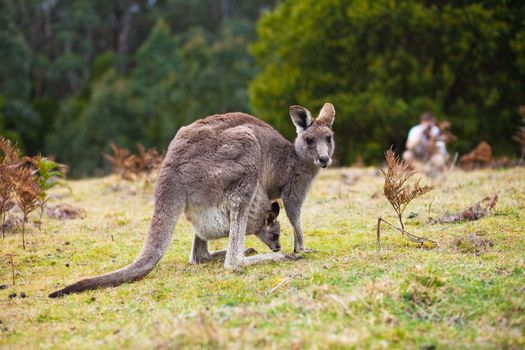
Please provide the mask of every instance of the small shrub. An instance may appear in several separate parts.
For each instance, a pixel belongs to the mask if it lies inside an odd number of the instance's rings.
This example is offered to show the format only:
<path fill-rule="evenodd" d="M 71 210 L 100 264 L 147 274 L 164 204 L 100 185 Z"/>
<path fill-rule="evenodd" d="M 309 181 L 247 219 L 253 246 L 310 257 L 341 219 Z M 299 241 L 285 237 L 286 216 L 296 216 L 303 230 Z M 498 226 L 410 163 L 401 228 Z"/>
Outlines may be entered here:
<path fill-rule="evenodd" d="M 144 174 L 144 189 L 151 183 L 151 174 L 156 170 L 160 168 L 163 158 L 154 147 L 147 150 L 141 144 L 137 144 L 138 154 L 132 154 L 129 149 L 120 147 L 114 143 L 111 143 L 111 147 L 113 151 L 114 155 L 102 154 L 112 165 L 113 171 L 119 181 L 121 179 L 128 181 L 134 181 Z M 119 188 L 119 182 L 116 187 Z"/>
<path fill-rule="evenodd" d="M 59 180 L 63 175 L 65 167 L 42 156 L 30 157 L 26 157 L 22 158 L 18 149 L 10 141 L 0 137 L 0 149 L 2 152 L 0 160 L 0 216 L 2 228 L 2 234 L 5 238 L 5 228 L 6 214 L 16 203 L 23 213 L 22 224 L 22 243 L 25 250 L 25 228 L 28 217 L 36 208 L 40 208 L 40 218 L 39 225 L 41 225 L 43 209 L 48 197 L 48 191 L 52 188 L 59 185 L 68 187 L 65 183 Z"/>
<path fill-rule="evenodd" d="M 126 161 L 130 155 L 129 149 L 120 147 L 111 141 L 110 146 L 113 152 L 113 155 L 103 154 L 103 157 L 110 162 L 112 166 L 112 170 L 115 175 L 117 175 L 117 179 L 124 178 L 128 177 L 126 175 L 129 164 L 126 167 Z M 119 187 L 119 183 L 117 183 L 117 188 Z"/>
<path fill-rule="evenodd" d="M 6 139 L 0 137 L 0 149 L 3 153 L 0 159 L 0 223 L 2 227 L 2 236 L 5 237 L 5 221 L 7 212 L 12 208 L 15 191 L 16 178 L 15 173 L 16 168 L 21 164 L 19 152 L 12 142 Z"/>
<path fill-rule="evenodd" d="M 17 181 L 15 186 L 15 190 L 17 203 L 23 213 L 22 228 L 22 235 L 23 247 L 25 250 L 25 224 L 30 213 L 40 206 L 40 203 L 42 190 L 38 185 L 38 179 L 33 170 L 21 167 L 16 169 L 15 174 Z"/>
<path fill-rule="evenodd" d="M 383 192 L 385 196 L 395 211 L 399 221 L 401 229 L 380 217 L 378 218 L 377 227 L 377 249 L 380 250 L 380 231 L 381 223 L 383 222 L 396 229 L 406 236 L 412 241 L 422 245 L 426 242 L 437 244 L 435 241 L 422 237 L 416 236 L 405 230 L 403 219 L 403 214 L 406 208 L 411 201 L 429 192 L 435 188 L 435 185 L 425 186 L 420 185 L 420 179 L 417 180 L 414 185 L 410 185 L 407 181 L 417 172 L 409 170 L 409 164 L 396 157 L 392 149 L 385 151 L 385 157 L 387 164 L 387 170 L 380 169 L 385 177 Z"/>
<path fill-rule="evenodd" d="M 424 186 L 420 185 L 420 179 L 417 180 L 414 185 L 410 185 L 406 182 L 417 172 L 409 170 L 409 165 L 395 156 L 394 152 L 390 149 L 385 152 L 387 167 L 386 171 L 382 169 L 381 170 L 385 178 L 383 193 L 393 208 L 397 215 L 401 226 L 404 230 L 404 224 L 402 218 L 404 212 L 409 203 L 416 198 L 420 197 L 434 189 L 436 185 Z"/>
<path fill-rule="evenodd" d="M 459 161 L 459 165 L 462 169 L 467 170 L 471 170 L 479 168 L 487 167 L 491 165 L 493 161 L 492 147 L 486 142 L 482 141 L 470 152 L 460 157 Z"/>
<path fill-rule="evenodd" d="M 7 212 L 11 209 L 12 205 L 12 201 L 14 193 L 14 180 L 13 182 L 11 171 L 8 166 L 7 166 L 2 163 L 0 165 L 0 224 L 2 227 L 2 236 L 5 237 L 5 224 L 6 216 Z"/>
<path fill-rule="evenodd" d="M 60 187 L 65 187 L 71 190 L 69 186 L 65 182 L 60 180 L 60 179 L 64 177 L 66 166 L 55 162 L 38 154 L 38 156 L 26 159 L 36 168 L 37 174 L 37 181 L 38 185 L 41 190 L 39 198 L 40 215 L 39 224 L 39 230 L 41 227 L 42 218 L 44 207 L 48 200 L 48 191 L 55 187 L 62 186 Z"/>

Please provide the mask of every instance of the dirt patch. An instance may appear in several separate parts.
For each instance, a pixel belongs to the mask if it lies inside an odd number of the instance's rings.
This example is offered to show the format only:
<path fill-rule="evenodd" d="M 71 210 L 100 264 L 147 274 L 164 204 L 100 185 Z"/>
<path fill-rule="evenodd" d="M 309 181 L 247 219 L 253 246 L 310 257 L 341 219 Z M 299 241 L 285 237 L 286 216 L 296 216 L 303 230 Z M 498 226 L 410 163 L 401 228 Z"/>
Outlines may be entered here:
<path fill-rule="evenodd" d="M 436 220 L 431 221 L 431 223 L 452 223 L 466 221 L 473 221 L 478 220 L 483 217 L 489 215 L 493 210 L 497 202 L 498 198 L 498 194 L 484 198 L 474 205 L 464 210 L 457 213 L 446 214 Z"/>
<path fill-rule="evenodd" d="M 85 218 L 85 210 L 73 206 L 69 204 L 57 204 L 59 205 L 47 207 L 46 211 L 49 217 L 56 219 L 63 220 L 67 220 L 79 218 Z"/>
<path fill-rule="evenodd" d="M 452 247 L 458 250 L 463 253 L 474 253 L 478 254 L 486 251 L 493 247 L 494 245 L 493 241 L 487 238 L 483 237 L 483 233 L 473 233 L 465 236 L 459 237 L 453 240 Z"/>

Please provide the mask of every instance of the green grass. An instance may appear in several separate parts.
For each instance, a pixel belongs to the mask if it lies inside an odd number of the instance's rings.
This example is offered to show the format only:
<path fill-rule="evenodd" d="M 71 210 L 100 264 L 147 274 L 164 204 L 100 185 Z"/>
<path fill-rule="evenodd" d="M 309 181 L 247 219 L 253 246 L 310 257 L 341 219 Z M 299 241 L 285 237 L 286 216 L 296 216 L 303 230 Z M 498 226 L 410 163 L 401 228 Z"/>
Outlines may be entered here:
<path fill-rule="evenodd" d="M 260 264 L 236 273 L 224 270 L 220 261 L 194 266 L 187 263 L 191 242 L 191 227 L 185 219 L 180 219 L 167 255 L 145 279 L 115 288 L 92 291 L 59 299 L 47 299 L 49 292 L 81 278 L 107 272 L 131 262 L 138 253 L 149 224 L 153 206 L 151 192 L 143 196 L 139 184 L 127 184 L 118 192 L 112 191 L 113 178 L 70 181 L 73 194 L 57 190 L 51 204 L 66 202 L 86 209 L 86 218 L 62 222 L 45 217 L 42 233 L 33 227 L 27 235 L 28 249 L 22 251 L 20 234 L 11 234 L 0 242 L 1 254 L 15 253 L 16 285 L 12 287 L 10 267 L 5 258 L 0 261 L 0 284 L 9 284 L 8 288 L 0 291 L 0 347 L 12 349 L 53 348 L 67 349 L 122 348 L 238 348 L 305 349 L 390 348 L 444 349 L 455 348 L 523 348 L 525 343 L 525 173 L 524 168 L 497 171 L 453 172 L 432 192 L 409 205 L 406 214 L 415 213 L 415 218 L 405 220 L 410 232 L 440 241 L 436 249 L 422 249 L 386 226 L 382 229 L 382 251 L 376 252 L 375 227 L 378 215 L 395 222 L 394 214 L 382 193 L 382 177 L 373 169 L 336 169 L 323 171 L 312 187 L 303 209 L 303 226 L 307 246 L 318 250 L 297 261 Z M 443 225 L 427 225 L 428 218 L 460 210 L 497 191 L 500 196 L 494 215 L 475 222 Z M 292 250 L 292 230 L 286 218 L 282 216 L 282 243 L 285 253 Z M 347 185 L 342 181 L 341 172 L 361 176 L 355 184 Z M 249 236 L 247 246 L 266 252 L 262 244 Z M 273 293 L 267 292 L 294 273 L 294 278 Z M 211 243 L 211 249 L 225 248 L 226 240 Z M 28 294 L 27 298 L 7 298 L 12 292 Z"/>

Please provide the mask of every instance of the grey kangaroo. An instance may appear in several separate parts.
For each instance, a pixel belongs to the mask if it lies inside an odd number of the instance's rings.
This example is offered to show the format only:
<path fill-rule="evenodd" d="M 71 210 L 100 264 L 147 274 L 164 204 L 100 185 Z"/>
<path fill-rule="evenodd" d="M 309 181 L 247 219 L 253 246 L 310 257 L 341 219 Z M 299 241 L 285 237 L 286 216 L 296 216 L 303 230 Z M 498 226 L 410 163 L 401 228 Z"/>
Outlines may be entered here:
<path fill-rule="evenodd" d="M 170 242 L 178 216 L 184 211 L 194 227 L 193 247 L 190 256 L 190 263 L 200 263 L 213 256 L 209 253 L 207 241 L 227 235 L 229 239 L 226 251 L 216 254 L 225 256 L 224 266 L 229 269 L 265 261 L 278 261 L 288 259 L 288 255 L 277 252 L 245 256 L 244 244 L 246 231 L 253 228 L 253 217 L 261 217 L 261 203 L 267 203 L 266 211 L 270 200 L 281 198 L 294 231 L 294 253 L 306 251 L 300 222 L 301 208 L 312 181 L 318 173 L 320 168 L 328 167 L 332 162 L 334 146 L 332 127 L 336 112 L 332 104 L 325 103 L 315 121 L 307 109 L 300 106 L 290 106 L 290 115 L 297 131 L 297 136 L 293 145 L 269 125 L 254 117 L 243 113 L 229 113 L 207 117 L 180 129 L 171 143 L 159 173 L 155 193 L 155 208 L 149 231 L 140 254 L 133 263 L 113 272 L 80 281 L 53 293 L 48 297 L 55 297 L 101 287 L 116 286 L 126 282 L 141 279 L 151 271 L 165 253 Z M 269 247 L 275 251 L 280 248 L 277 244 Z M 275 223 L 275 217 L 270 217 L 268 223 Z M 273 216 L 277 210 L 273 204 Z"/>

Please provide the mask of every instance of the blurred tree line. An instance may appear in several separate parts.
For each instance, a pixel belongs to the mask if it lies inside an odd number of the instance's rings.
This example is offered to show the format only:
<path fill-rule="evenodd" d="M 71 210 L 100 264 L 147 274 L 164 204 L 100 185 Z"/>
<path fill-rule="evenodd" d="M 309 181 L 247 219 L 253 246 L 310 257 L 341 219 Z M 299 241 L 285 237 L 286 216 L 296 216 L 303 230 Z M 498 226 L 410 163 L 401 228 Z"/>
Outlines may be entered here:
<path fill-rule="evenodd" d="M 86 175 L 106 166 L 100 152 L 107 151 L 111 140 L 123 146 L 135 148 L 136 142 L 164 149 L 180 126 L 206 115 L 237 110 L 250 111 L 247 85 L 256 73 L 255 63 L 249 52 L 249 45 L 255 38 L 255 23 L 261 11 L 273 5 L 274 0 L 113 0 L 0 0 L 0 133 L 17 141 L 28 153 L 45 152 L 70 165 L 74 176 Z"/>
<path fill-rule="evenodd" d="M 338 110 L 336 126 L 339 158 L 343 163 L 352 162 L 358 154 L 368 161 L 377 161 L 391 144 L 402 145 L 407 131 L 423 110 L 430 110 L 452 122 L 453 130 L 460 138 L 455 147 L 463 153 L 482 139 L 489 141 L 497 152 L 511 154 L 519 148 L 510 140 L 520 121 L 516 109 L 525 96 L 525 2 L 505 0 L 482 1 L 342 0 L 297 0 L 278 2 L 270 0 L 0 0 L 0 133 L 17 141 L 29 153 L 45 152 L 68 164 L 76 176 L 91 174 L 105 166 L 101 153 L 108 150 L 110 140 L 130 148 L 139 143 L 164 149 L 180 126 L 210 114 L 231 111 L 248 111 L 270 122 L 288 137 L 294 136 L 287 112 L 289 104 L 302 104 L 311 109 L 319 108 L 325 100 L 333 102 Z"/>
<path fill-rule="evenodd" d="M 253 47 L 253 53 L 262 71 L 250 85 L 251 104 L 255 114 L 268 120 L 289 135 L 293 135 L 293 129 L 285 117 L 288 104 L 297 103 L 319 108 L 325 100 L 336 105 L 337 114 L 335 124 L 339 159 L 346 165 L 360 155 L 367 161 L 379 160 L 388 146 L 403 147 L 409 126 L 417 123 L 420 113 L 426 110 L 434 112 L 438 118 L 447 119 L 452 123 L 452 130 L 460 139 L 452 146 L 461 153 L 468 151 L 481 140 L 489 141 L 496 153 L 518 154 L 519 145 L 511 140 L 520 122 L 518 106 L 525 103 L 525 2 L 517 0 L 455 1 L 433 0 L 292 0 L 280 4 L 272 11 L 262 16 L 257 26 L 258 40 Z"/>

